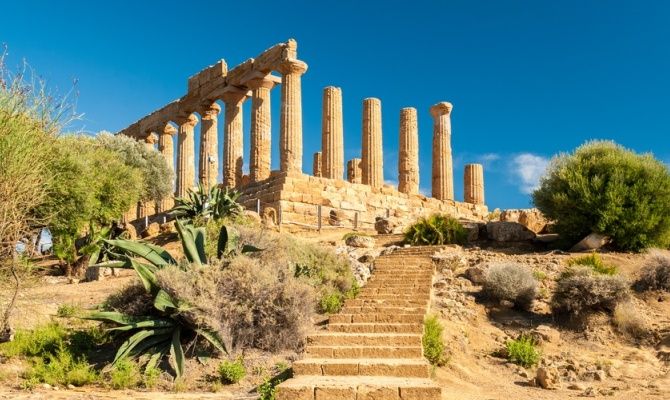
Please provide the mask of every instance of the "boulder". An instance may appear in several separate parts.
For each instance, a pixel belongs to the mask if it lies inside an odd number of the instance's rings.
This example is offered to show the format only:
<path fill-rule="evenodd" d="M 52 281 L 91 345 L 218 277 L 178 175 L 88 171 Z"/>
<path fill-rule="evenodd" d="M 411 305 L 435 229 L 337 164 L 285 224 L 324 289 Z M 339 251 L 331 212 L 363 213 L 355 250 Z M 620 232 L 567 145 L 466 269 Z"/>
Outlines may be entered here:
<path fill-rule="evenodd" d="M 531 240 L 535 238 L 536 234 L 521 224 L 514 222 L 508 222 L 502 221 L 498 222 L 488 222 L 486 226 L 488 239 L 499 242 L 518 242 Z"/>
<path fill-rule="evenodd" d="M 560 341 L 560 332 L 546 325 L 540 325 L 530 332 L 530 336 L 537 344 L 550 343 L 556 343 Z"/>
<path fill-rule="evenodd" d="M 170 221 L 160 225 L 160 233 L 175 233 L 177 232 L 175 224 L 175 221 Z"/>
<path fill-rule="evenodd" d="M 338 210 L 331 210 L 329 214 L 329 218 L 328 221 L 329 225 L 334 226 L 341 226 L 343 222 L 347 219 L 347 215 L 342 211 Z"/>
<path fill-rule="evenodd" d="M 478 240 L 479 238 L 480 226 L 478 223 L 472 222 L 466 222 L 462 224 L 467 233 L 467 238 L 468 242 L 473 242 Z"/>
<path fill-rule="evenodd" d="M 378 234 L 392 234 L 398 228 L 399 224 L 395 218 L 377 217 L 375 221 L 375 226 L 374 224 L 375 229 Z"/>
<path fill-rule="evenodd" d="M 243 214 L 248 220 L 252 221 L 256 224 L 260 225 L 262 223 L 262 219 L 260 215 L 257 212 L 249 210 L 245 210 L 244 209 Z"/>
<path fill-rule="evenodd" d="M 151 223 L 150 223 L 142 233 L 142 237 L 144 238 L 157 236 L 160 232 L 160 227 L 159 223 L 155 222 Z"/>
<path fill-rule="evenodd" d="M 468 268 L 465 272 L 465 277 L 473 283 L 473 284 L 480 285 L 484 283 L 487 268 L 487 264 L 481 264 Z"/>
<path fill-rule="evenodd" d="M 540 211 L 536 208 L 532 208 L 530 209 L 513 209 L 502 211 L 500 215 L 500 221 L 507 222 L 516 222 L 524 226 L 534 233 L 542 233 L 546 228 L 548 221 Z"/>
<path fill-rule="evenodd" d="M 373 248 L 375 245 L 375 240 L 372 236 L 356 235 L 351 235 L 346 238 L 345 243 L 348 246 L 359 248 Z"/>
<path fill-rule="evenodd" d="M 123 231 L 128 240 L 135 240 L 139 237 L 138 236 L 137 230 L 134 225 L 130 223 L 126 223 L 123 227 Z"/>
<path fill-rule="evenodd" d="M 278 223 L 278 219 L 277 212 L 273 207 L 266 207 L 263 211 L 262 222 L 264 226 L 269 227 L 274 227 Z"/>
<path fill-rule="evenodd" d="M 112 276 L 114 272 L 112 268 L 99 267 L 91 266 L 86 269 L 85 275 L 85 280 L 89 282 L 94 281 L 98 281 L 102 280 L 106 277 Z"/>
<path fill-rule="evenodd" d="M 558 369 L 554 367 L 541 367 L 537 369 L 535 380 L 536 380 L 537 385 L 545 389 L 554 390 L 560 388 L 560 375 Z"/>
<path fill-rule="evenodd" d="M 591 233 L 584 238 L 570 249 L 571 252 L 578 252 L 594 250 L 598 249 L 607 244 L 612 240 L 609 237 L 601 234 L 595 233 Z"/>

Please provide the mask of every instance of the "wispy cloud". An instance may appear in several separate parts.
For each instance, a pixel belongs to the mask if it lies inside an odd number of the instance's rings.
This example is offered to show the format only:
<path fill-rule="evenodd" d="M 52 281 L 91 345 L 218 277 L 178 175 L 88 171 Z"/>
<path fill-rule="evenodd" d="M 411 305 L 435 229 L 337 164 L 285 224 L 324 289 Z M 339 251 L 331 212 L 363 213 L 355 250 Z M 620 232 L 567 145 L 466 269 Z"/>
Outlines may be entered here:
<path fill-rule="evenodd" d="M 549 161 L 547 158 L 537 155 L 529 153 L 523 153 L 515 156 L 512 161 L 513 171 L 515 177 L 519 179 L 518 183 L 520 191 L 525 194 L 530 194 L 537 188 L 540 179 L 546 170 Z"/>

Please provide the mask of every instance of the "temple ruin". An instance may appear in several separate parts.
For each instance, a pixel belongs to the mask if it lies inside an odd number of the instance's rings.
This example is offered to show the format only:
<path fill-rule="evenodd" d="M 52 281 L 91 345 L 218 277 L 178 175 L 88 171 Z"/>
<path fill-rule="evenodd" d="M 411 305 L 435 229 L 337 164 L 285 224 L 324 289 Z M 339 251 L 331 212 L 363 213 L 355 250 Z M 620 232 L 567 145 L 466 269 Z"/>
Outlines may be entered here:
<path fill-rule="evenodd" d="M 144 117 L 119 132 L 143 142 L 161 152 L 176 175 L 175 196 L 183 196 L 198 183 L 209 187 L 219 185 L 241 191 L 241 202 L 248 208 L 285 222 L 314 224 L 317 217 L 330 224 L 362 226 L 373 224 L 377 217 L 393 216 L 403 222 L 436 212 L 447 213 L 462 219 L 481 220 L 489 213 L 484 201 L 483 168 L 478 164 L 467 164 L 464 177 L 464 202 L 455 202 L 451 145 L 451 103 L 439 102 L 429 109 L 433 119 L 432 182 L 432 198 L 419 193 L 418 110 L 410 107 L 400 110 L 398 173 L 398 188 L 385 184 L 383 177 L 383 154 L 382 103 L 377 97 L 362 100 L 361 157 L 345 161 L 341 88 L 331 86 L 324 88 L 322 110 L 322 148 L 313 155 L 313 176 L 303 173 L 303 139 L 301 81 L 308 64 L 298 59 L 296 41 L 292 39 L 273 47 L 229 70 L 224 59 L 188 78 L 188 90 L 185 95 Z M 280 85 L 281 103 L 279 121 L 279 170 L 271 171 L 272 128 L 271 91 Z M 243 108 L 250 98 L 251 102 L 250 153 L 246 161 L 243 149 Z M 158 205 L 145 204 L 138 207 L 137 217 L 157 215 L 171 208 L 174 199 L 166 199 Z M 222 110 L 217 101 L 223 102 L 223 160 L 218 159 L 219 115 Z M 199 163 L 196 167 L 195 138 L 198 130 L 200 135 Z M 243 168 L 245 161 L 249 167 L 246 176 Z"/>

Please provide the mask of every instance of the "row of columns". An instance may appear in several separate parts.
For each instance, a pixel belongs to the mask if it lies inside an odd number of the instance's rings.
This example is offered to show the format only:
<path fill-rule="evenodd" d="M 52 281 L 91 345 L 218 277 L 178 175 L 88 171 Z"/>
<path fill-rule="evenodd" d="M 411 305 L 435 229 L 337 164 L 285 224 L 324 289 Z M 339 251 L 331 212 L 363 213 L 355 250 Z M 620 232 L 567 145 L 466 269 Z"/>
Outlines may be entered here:
<path fill-rule="evenodd" d="M 376 187 L 383 186 L 383 165 L 381 100 L 374 98 L 365 98 L 363 102 L 362 129 L 362 158 L 347 161 L 347 180 L 353 183 L 360 183 Z M 322 111 L 322 151 L 314 154 L 314 175 L 334 179 L 342 179 L 344 162 L 342 100 L 341 88 L 331 87 L 324 88 Z M 447 102 L 440 102 L 429 108 L 433 121 L 432 172 L 432 197 L 441 200 L 454 200 L 453 164 L 451 145 L 451 122 L 450 117 L 453 106 Z M 419 193 L 419 170 L 417 110 L 411 107 L 400 110 L 400 129 L 398 167 L 398 190 L 403 193 L 414 194 Z M 466 202 L 477 204 L 484 204 L 482 166 L 478 164 L 469 164 L 463 179 L 466 189 Z"/>
<path fill-rule="evenodd" d="M 251 182 L 261 181 L 270 177 L 271 167 L 271 90 L 278 82 L 278 78 L 268 75 L 247 81 L 245 89 L 234 87 L 227 87 L 221 97 L 225 106 L 224 117 L 224 126 L 223 159 L 221 164 L 224 187 L 235 188 L 241 186 L 243 174 L 243 104 L 251 96 L 251 132 L 249 176 Z M 307 69 L 307 65 L 299 60 L 286 60 L 276 68 L 282 75 L 280 127 L 280 169 L 288 173 L 302 173 L 302 121 L 301 76 Z M 158 134 L 159 150 L 176 173 L 176 196 L 185 196 L 189 190 L 195 186 L 195 144 L 194 131 L 198 121 L 196 114 L 192 113 L 175 118 L 178 130 L 167 122 Z M 200 183 L 209 188 L 217 183 L 219 166 L 218 153 L 218 116 L 222 108 L 215 102 L 209 102 L 196 111 L 201 114 L 201 136 L 198 174 Z M 173 137 L 177 133 L 177 161 L 175 166 L 174 160 Z M 146 139 L 147 145 L 154 146 L 150 142 L 151 134 Z M 160 208 L 170 207 L 167 203 Z"/>

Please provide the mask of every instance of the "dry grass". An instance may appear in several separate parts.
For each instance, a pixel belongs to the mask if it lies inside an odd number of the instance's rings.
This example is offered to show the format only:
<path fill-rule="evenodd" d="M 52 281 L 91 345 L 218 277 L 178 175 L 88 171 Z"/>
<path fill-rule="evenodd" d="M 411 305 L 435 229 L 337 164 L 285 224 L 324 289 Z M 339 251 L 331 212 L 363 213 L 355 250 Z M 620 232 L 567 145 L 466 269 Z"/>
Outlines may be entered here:
<path fill-rule="evenodd" d="M 647 322 L 632 302 L 623 302 L 625 303 L 618 304 L 615 309 L 613 315 L 613 321 L 615 325 L 621 332 L 630 336 L 636 339 L 642 339 L 648 336 L 650 332 L 650 328 Z"/>
<path fill-rule="evenodd" d="M 662 252 L 658 250 L 655 250 L 650 252 L 646 259 L 635 287 L 639 290 L 659 290 L 670 291 L 670 257 L 667 252 Z"/>
<path fill-rule="evenodd" d="M 604 275 L 595 272 L 589 267 L 578 267 L 571 268 L 558 279 L 557 284 L 552 300 L 552 309 L 556 314 L 578 315 L 596 311 L 602 311 L 613 312 L 618 304 L 629 298 L 629 284 L 625 279 L 619 276 Z"/>
<path fill-rule="evenodd" d="M 506 300 L 514 302 L 516 306 L 525 309 L 529 309 L 533 301 L 537 297 L 538 289 L 538 283 L 533 274 L 532 270 L 522 265 L 516 264 L 498 264 L 492 266 L 487 270 L 483 287 L 484 292 L 489 298 L 497 300 Z"/>

